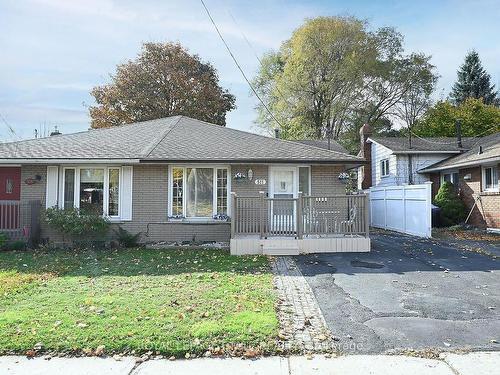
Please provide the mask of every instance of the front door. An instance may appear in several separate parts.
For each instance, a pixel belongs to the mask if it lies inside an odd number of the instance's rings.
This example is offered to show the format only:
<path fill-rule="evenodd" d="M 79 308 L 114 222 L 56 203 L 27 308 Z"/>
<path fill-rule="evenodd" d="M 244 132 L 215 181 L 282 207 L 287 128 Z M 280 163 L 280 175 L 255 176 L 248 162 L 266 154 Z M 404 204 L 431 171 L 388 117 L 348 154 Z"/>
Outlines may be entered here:
<path fill-rule="evenodd" d="M 19 229 L 20 222 L 19 221 L 19 206 L 21 183 L 21 167 L 0 167 L 0 230 L 10 230 Z"/>
<path fill-rule="evenodd" d="M 271 169 L 270 198 L 273 198 L 270 203 L 271 221 L 271 232 L 282 235 L 292 235 L 296 230 L 296 200 L 298 188 L 297 183 L 297 169 L 293 167 L 277 167 Z"/>

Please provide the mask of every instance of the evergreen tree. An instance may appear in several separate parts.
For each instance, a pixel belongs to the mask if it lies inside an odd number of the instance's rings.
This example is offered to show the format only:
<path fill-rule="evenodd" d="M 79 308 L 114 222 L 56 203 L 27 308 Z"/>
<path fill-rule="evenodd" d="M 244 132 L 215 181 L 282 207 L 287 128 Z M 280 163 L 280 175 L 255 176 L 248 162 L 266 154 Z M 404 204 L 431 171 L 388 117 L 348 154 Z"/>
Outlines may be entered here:
<path fill-rule="evenodd" d="M 445 226 L 450 226 L 458 224 L 464 221 L 466 213 L 466 209 L 465 205 L 459 197 L 454 186 L 451 182 L 444 182 L 440 187 L 438 193 L 436 194 L 434 204 L 441 208 L 440 217 L 441 215 L 441 223 Z"/>
<path fill-rule="evenodd" d="M 495 85 L 492 85 L 490 81 L 491 77 L 483 68 L 478 54 L 476 51 L 472 51 L 467 54 L 464 63 L 458 71 L 458 78 L 453 87 L 450 96 L 453 101 L 457 104 L 461 104 L 468 98 L 482 98 L 484 103 L 487 104 L 500 105 L 500 101 L 495 90 Z"/>

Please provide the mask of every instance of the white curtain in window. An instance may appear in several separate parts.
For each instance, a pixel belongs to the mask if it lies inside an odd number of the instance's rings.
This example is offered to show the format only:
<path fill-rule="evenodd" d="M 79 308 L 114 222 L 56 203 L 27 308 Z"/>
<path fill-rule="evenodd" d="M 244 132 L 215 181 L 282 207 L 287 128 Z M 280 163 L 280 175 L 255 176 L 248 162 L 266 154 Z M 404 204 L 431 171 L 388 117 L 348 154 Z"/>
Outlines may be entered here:
<path fill-rule="evenodd" d="M 186 168 L 186 185 L 185 189 L 186 209 L 186 217 L 212 217 L 213 213 L 213 168 Z"/>

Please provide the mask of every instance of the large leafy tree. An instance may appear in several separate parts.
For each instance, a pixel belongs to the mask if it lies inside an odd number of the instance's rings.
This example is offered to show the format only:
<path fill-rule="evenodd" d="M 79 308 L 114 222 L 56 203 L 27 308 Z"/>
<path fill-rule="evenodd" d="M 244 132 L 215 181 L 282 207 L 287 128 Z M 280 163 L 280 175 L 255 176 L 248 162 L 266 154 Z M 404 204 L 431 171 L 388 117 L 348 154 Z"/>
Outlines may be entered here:
<path fill-rule="evenodd" d="M 363 65 L 372 60 L 376 50 L 369 41 L 364 22 L 352 18 L 320 17 L 308 21 L 293 33 L 292 37 L 283 44 L 279 51 L 271 53 L 265 56 L 254 83 L 259 93 L 279 120 L 283 138 L 319 137 L 327 130 L 337 133 L 351 111 L 350 102 L 354 100 L 362 85 L 363 73 Z M 257 107 L 259 113 L 258 122 L 265 128 L 273 128 L 278 126 L 262 104 Z"/>
<path fill-rule="evenodd" d="M 500 101 L 495 90 L 495 86 L 490 82 L 491 80 L 490 76 L 483 67 L 478 54 L 476 51 L 471 51 L 466 55 L 464 64 L 457 70 L 458 78 L 453 87 L 450 96 L 455 104 L 461 104 L 468 98 L 474 98 L 478 99 L 482 98 L 485 104 L 490 104 L 499 105 Z"/>
<path fill-rule="evenodd" d="M 214 67 L 209 63 L 202 62 L 198 56 L 190 54 L 180 44 L 168 43 L 144 43 L 141 52 L 136 59 L 117 66 L 115 74 L 111 76 L 111 83 L 96 87 L 90 92 L 98 105 L 90 106 L 91 126 L 95 128 L 106 127 L 176 115 L 184 115 L 220 125 L 225 125 L 226 113 L 235 108 L 235 97 L 220 86 L 218 76 Z"/>
<path fill-rule="evenodd" d="M 470 98 L 465 100 L 462 104 L 456 106 L 448 101 L 440 101 L 430 108 L 415 127 L 415 131 L 418 135 L 427 137 L 444 136 L 452 137 L 456 136 L 456 122 L 461 121 L 461 132 L 463 136 L 483 136 L 500 131 L 500 108 L 493 105 L 488 105 L 483 103 L 482 99 L 476 99 Z"/>
<path fill-rule="evenodd" d="M 261 105 L 257 107 L 259 115 L 257 121 L 263 127 L 269 129 L 281 126 L 283 136 L 289 138 L 316 137 L 331 136 L 336 139 L 343 135 L 342 140 L 348 145 L 356 145 L 359 127 L 366 122 L 372 125 L 383 124 L 382 128 L 387 129 L 387 121 L 396 114 L 396 106 L 406 98 L 411 90 L 422 85 L 423 77 L 435 77 L 427 57 L 422 55 L 404 55 L 401 35 L 391 28 L 381 28 L 374 32 L 368 31 L 367 23 L 351 17 L 319 17 L 305 22 L 280 49 L 265 56 L 254 83 L 260 95 L 279 120 L 279 126 L 269 115 L 265 106 Z"/>
<path fill-rule="evenodd" d="M 401 99 L 395 107 L 396 109 L 395 115 L 405 123 L 405 129 L 411 145 L 411 141 L 413 136 L 413 129 L 417 122 L 426 112 L 430 108 L 432 103 L 431 99 L 431 95 L 435 88 L 438 78 L 437 74 L 433 72 L 434 66 L 430 64 L 430 58 L 422 54 L 411 54 L 406 60 L 406 72 L 408 79 L 411 83 L 402 95 Z"/>

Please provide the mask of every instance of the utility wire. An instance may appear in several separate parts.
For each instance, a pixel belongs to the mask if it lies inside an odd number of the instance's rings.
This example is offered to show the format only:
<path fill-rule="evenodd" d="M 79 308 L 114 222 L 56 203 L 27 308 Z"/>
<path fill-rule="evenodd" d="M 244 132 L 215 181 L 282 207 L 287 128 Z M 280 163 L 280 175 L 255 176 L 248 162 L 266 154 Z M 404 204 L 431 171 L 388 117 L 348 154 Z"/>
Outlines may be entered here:
<path fill-rule="evenodd" d="M 228 44 L 222 35 L 209 10 L 203 0 L 200 1 L 204 8 L 219 37 L 225 46 L 232 59 L 245 80 L 251 89 L 254 94 L 272 118 L 279 126 L 280 128 L 284 128 L 283 127 L 279 120 L 275 116 L 264 102 L 253 86 L 248 78 L 234 55 L 231 50 Z"/>
<path fill-rule="evenodd" d="M 9 132 L 11 136 L 11 139 L 13 135 L 14 136 L 18 138 L 16 139 L 21 139 L 21 137 L 16 133 L 14 129 L 7 121 L 4 116 L 0 113 L 0 118 L 4 124 L 5 124 L 8 129 Z"/>
<path fill-rule="evenodd" d="M 235 18 L 229 9 L 227 11 L 230 16 L 238 29 L 238 30 L 249 47 L 252 51 L 259 64 L 262 65 L 262 61 L 258 55 L 255 49 L 246 36 L 243 32 Z"/>
<path fill-rule="evenodd" d="M 449 145 L 456 144 L 456 141 L 450 142 L 442 142 L 434 141 L 421 137 L 412 131 L 410 129 L 411 134 L 423 141 L 430 143 L 444 145 Z M 477 135 L 472 137 L 467 137 L 465 138 L 475 139 L 480 137 L 492 130 L 495 129 L 497 129 L 499 125 L 492 126 L 494 127 L 489 128 Z"/>
<path fill-rule="evenodd" d="M 242 30 L 232 13 L 231 13 L 229 9 L 227 11 L 230 16 L 232 19 L 236 27 L 249 47 L 252 51 L 256 59 L 259 63 L 262 68 L 263 64 L 262 60 L 258 55 L 255 48 L 253 46 Z M 277 85 L 275 87 L 279 95 L 285 102 L 289 107 L 293 107 L 293 106 L 285 96 Z M 272 95 L 272 92 L 269 93 Z"/>

